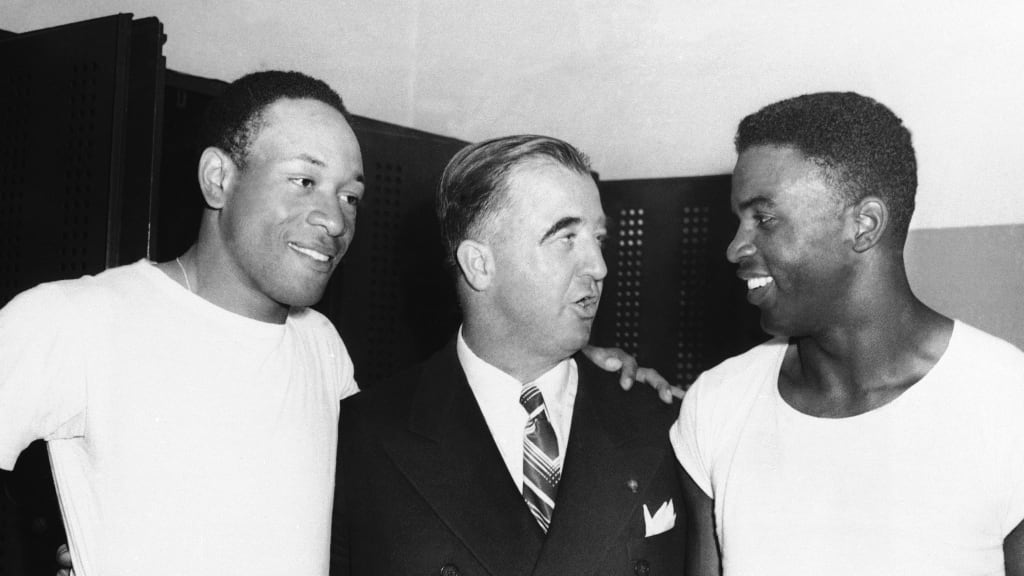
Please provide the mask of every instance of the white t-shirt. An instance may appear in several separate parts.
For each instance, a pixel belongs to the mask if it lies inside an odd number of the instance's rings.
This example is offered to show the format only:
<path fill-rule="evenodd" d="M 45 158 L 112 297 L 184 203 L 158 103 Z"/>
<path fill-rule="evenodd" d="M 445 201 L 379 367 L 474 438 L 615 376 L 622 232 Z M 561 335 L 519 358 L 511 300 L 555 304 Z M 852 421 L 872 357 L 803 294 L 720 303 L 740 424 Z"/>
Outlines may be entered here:
<path fill-rule="evenodd" d="M 1024 353 L 1005 342 L 957 321 L 947 350 L 926 376 L 890 403 L 861 415 L 837 419 L 811 417 L 790 407 L 778 393 L 778 377 L 788 342 L 779 338 L 726 361 L 702 375 L 686 395 L 679 418 L 670 433 L 678 459 L 699 487 L 712 498 L 725 575 L 973 575 L 1004 574 L 1003 540 L 1024 518 Z"/>
<path fill-rule="evenodd" d="M 260 322 L 228 312 L 185 290 L 146 260 L 90 277 L 41 285 L 18 296 L 0 312 L 0 467 L 10 469 L 29 441 L 46 438 L 78 576 L 274 574 L 327 575 L 339 400 L 357 391 L 351 360 L 333 325 L 322 315 L 309 309 L 293 309 L 283 325 Z"/>

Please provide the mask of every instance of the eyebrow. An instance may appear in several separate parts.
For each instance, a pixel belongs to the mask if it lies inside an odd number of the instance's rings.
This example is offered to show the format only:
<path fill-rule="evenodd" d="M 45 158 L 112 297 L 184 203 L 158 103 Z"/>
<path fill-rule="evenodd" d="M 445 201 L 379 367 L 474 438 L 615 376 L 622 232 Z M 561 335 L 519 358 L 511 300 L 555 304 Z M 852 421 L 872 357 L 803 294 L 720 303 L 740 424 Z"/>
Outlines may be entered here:
<path fill-rule="evenodd" d="M 771 199 L 764 196 L 756 196 L 740 203 L 737 207 L 737 212 L 742 212 L 754 207 L 759 208 L 771 208 L 775 206 L 775 202 Z"/>
<path fill-rule="evenodd" d="M 305 153 L 300 153 L 292 158 L 292 160 L 300 160 L 314 165 L 321 168 L 326 167 L 326 164 L 321 160 L 312 156 L 312 155 Z"/>
<path fill-rule="evenodd" d="M 545 233 L 541 238 L 540 243 L 544 242 L 549 238 L 565 228 L 581 224 L 582 223 L 582 219 L 578 217 L 563 217 L 553 224 Z"/>
<path fill-rule="evenodd" d="M 321 168 L 326 168 L 326 164 L 321 160 L 306 153 L 301 153 L 292 158 L 292 160 L 300 160 Z M 360 173 L 355 176 L 354 180 L 359 183 L 365 183 L 364 174 Z"/>

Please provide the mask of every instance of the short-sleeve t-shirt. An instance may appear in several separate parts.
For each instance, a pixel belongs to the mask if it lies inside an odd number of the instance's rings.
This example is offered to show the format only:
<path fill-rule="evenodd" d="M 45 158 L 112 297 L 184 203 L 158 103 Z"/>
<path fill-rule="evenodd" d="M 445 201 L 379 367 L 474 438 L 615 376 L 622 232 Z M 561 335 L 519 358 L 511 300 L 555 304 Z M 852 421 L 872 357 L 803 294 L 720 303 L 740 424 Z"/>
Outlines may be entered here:
<path fill-rule="evenodd" d="M 283 324 L 268 324 L 230 313 L 185 290 L 147 260 L 92 276 L 41 285 L 16 297 L 0 311 L 0 467 L 11 469 L 19 453 L 34 439 L 46 439 L 78 576 L 100 575 L 261 574 L 327 575 L 339 400 L 357 391 L 351 360 L 335 328 L 324 316 L 310 309 L 293 309 Z"/>
<path fill-rule="evenodd" d="M 712 499 L 725 575 L 944 575 L 1003 574 L 1002 540 L 1024 519 L 1024 354 L 1010 344 L 957 321 L 947 349 L 925 377 L 887 405 L 858 416 L 834 419 L 813 417 L 793 409 L 778 394 L 778 376 L 788 344 L 784 339 L 773 340 L 726 361 L 702 375 L 688 392 L 670 436 L 678 458 L 695 483 Z"/>

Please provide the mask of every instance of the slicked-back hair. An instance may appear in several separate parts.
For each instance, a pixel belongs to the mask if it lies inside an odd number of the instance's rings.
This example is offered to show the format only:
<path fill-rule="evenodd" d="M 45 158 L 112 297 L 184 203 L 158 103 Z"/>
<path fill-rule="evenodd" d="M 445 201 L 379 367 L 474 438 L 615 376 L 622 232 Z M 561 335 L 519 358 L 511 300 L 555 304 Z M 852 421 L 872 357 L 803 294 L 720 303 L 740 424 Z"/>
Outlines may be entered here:
<path fill-rule="evenodd" d="M 262 71 L 246 75 L 229 84 L 225 91 L 210 103 L 206 110 L 199 143 L 201 149 L 212 146 L 225 151 L 240 168 L 244 168 L 251 144 L 256 138 L 264 124 L 264 116 L 267 108 L 281 99 L 313 99 L 330 106 L 341 113 L 347 121 L 351 120 L 340 96 L 324 82 L 296 71 Z"/>
<path fill-rule="evenodd" d="M 466 146 L 453 157 L 444 170 L 437 192 L 435 206 L 449 266 L 456 267 L 456 254 L 459 244 L 466 239 L 475 238 L 487 222 L 492 220 L 509 202 L 508 192 L 509 178 L 516 168 L 527 164 L 550 162 L 582 175 L 591 175 L 590 163 L 587 156 L 568 143 L 552 137 L 533 135 L 515 135 L 490 140 Z"/>
<path fill-rule="evenodd" d="M 910 132 L 890 109 L 871 98 L 852 92 L 823 92 L 794 97 L 767 106 L 740 121 L 735 140 L 736 149 L 739 154 L 752 147 L 764 145 L 792 147 L 822 168 L 824 177 L 847 207 L 868 195 L 879 196 L 890 210 L 892 237 L 901 247 L 905 241 L 914 209 L 917 184 L 917 165 Z"/>

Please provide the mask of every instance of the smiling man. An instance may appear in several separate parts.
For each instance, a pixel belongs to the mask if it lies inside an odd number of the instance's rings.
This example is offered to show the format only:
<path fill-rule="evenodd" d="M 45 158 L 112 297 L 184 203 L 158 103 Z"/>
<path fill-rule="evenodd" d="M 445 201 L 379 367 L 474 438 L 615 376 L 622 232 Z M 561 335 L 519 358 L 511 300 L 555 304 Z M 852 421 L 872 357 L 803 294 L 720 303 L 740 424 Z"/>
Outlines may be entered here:
<path fill-rule="evenodd" d="M 726 254 L 748 289 L 748 301 L 760 309 L 762 327 L 776 338 L 704 373 L 688 392 L 670 437 L 684 469 L 688 520 L 688 574 L 828 575 L 982 575 L 1024 572 L 1024 353 L 1005 342 L 928 308 L 911 292 L 904 267 L 903 249 L 915 203 L 916 162 L 909 132 L 890 110 L 870 98 L 851 93 L 818 93 L 781 101 L 745 118 L 738 128 L 731 203 L 740 223 Z"/>
<path fill-rule="evenodd" d="M 682 570 L 683 532 L 675 523 L 681 497 L 678 470 L 666 433 L 676 412 L 649 390 L 626 392 L 615 385 L 615 378 L 576 354 L 588 341 L 607 270 L 602 254 L 607 221 L 586 158 L 569 144 L 552 138 L 528 135 L 507 137 L 468 146 L 453 158 L 441 179 L 436 206 L 465 322 L 448 346 L 423 364 L 343 403 L 332 564 L 332 574 L 374 575 L 423 574 L 463 575 L 674 574 Z"/>
<path fill-rule="evenodd" d="M 162 575 L 287 574 L 319 576 L 327 573 L 339 400 L 357 391 L 347 350 L 329 320 L 307 307 L 318 301 L 352 238 L 363 185 L 361 153 L 340 97 L 324 83 L 295 72 L 260 72 L 234 81 L 208 111 L 198 178 L 206 204 L 197 242 L 180 258 L 159 264 L 143 260 L 92 276 L 41 285 L 18 296 L 0 312 L 0 467 L 11 470 L 21 450 L 34 439 L 46 439 L 78 576 L 154 574 Z"/>

